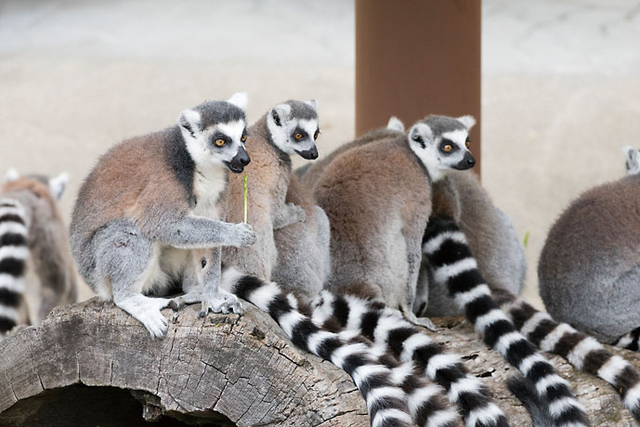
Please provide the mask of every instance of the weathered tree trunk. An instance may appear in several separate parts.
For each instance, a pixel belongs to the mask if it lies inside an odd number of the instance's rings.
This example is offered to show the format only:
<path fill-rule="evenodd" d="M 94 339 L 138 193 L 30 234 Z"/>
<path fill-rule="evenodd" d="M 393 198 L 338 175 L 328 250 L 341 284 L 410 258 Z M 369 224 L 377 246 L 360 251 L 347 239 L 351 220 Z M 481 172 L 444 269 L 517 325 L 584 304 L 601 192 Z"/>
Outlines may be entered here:
<path fill-rule="evenodd" d="M 145 421 L 156 421 L 160 427 L 194 424 L 226 426 L 368 426 L 364 401 L 348 376 L 330 364 L 293 347 L 270 318 L 247 303 L 245 316 L 210 315 L 205 320 L 197 317 L 197 307 L 189 307 L 177 313 L 164 310 L 170 320 L 169 335 L 161 340 L 152 340 L 141 324 L 112 304 L 91 300 L 86 302 L 56 309 L 40 327 L 25 329 L 0 344 L 0 426 L 84 426 L 145 425 Z M 525 426 L 531 423 L 521 404 L 506 389 L 504 380 L 516 371 L 479 341 L 467 323 L 459 318 L 435 319 L 440 329 L 436 337 L 452 351 L 464 355 L 469 368 L 486 383 L 514 426 Z M 571 382 L 595 426 L 635 426 L 627 411 L 621 409 L 619 396 L 607 383 L 575 371 L 558 357 L 551 357 L 561 374 Z M 625 357 L 638 367 L 640 360 L 635 354 L 625 353 Z"/>

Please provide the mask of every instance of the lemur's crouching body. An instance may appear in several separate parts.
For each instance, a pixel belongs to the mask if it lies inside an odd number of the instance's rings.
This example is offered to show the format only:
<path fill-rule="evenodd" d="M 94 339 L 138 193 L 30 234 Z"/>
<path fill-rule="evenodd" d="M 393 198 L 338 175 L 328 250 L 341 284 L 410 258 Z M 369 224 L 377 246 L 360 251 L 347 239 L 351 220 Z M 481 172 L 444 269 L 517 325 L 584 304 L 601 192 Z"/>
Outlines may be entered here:
<path fill-rule="evenodd" d="M 119 144 L 103 156 L 82 185 L 74 211 L 71 227 L 71 245 L 79 270 L 91 288 L 102 298 L 109 299 L 143 323 L 153 337 L 163 337 L 169 325 L 159 310 L 170 304 L 167 298 L 150 298 L 144 294 L 160 294 L 175 282 L 180 283 L 188 295 L 194 295 L 203 302 L 203 313 L 213 310 L 218 312 L 241 311 L 236 297 L 219 289 L 220 267 L 220 245 L 249 246 L 255 241 L 255 235 L 247 224 L 231 224 L 223 221 L 226 210 L 223 196 L 228 184 L 228 168 L 239 174 L 250 161 L 243 144 L 246 139 L 244 108 L 247 99 L 238 93 L 228 101 L 206 102 L 180 115 L 179 124 L 165 130 L 130 139 Z"/>
<path fill-rule="evenodd" d="M 412 126 L 407 136 L 395 131 L 392 137 L 359 144 L 335 156 L 314 183 L 316 198 L 328 215 L 331 225 L 332 273 L 326 291 L 315 304 L 314 322 L 325 327 L 360 333 L 405 363 L 412 363 L 420 375 L 439 384 L 447 393 L 448 399 L 458 407 L 468 427 L 508 426 L 504 413 L 492 401 L 478 379 L 468 374 L 458 356 L 446 353 L 427 336 L 401 317 L 398 312 L 414 322 L 416 317 L 411 313 L 422 253 L 422 239 L 431 210 L 430 182 L 441 177 L 442 171 L 449 168 L 466 169 L 475 163 L 465 144 L 473 119 L 469 117 L 456 119 L 440 116 L 432 116 Z"/>
<path fill-rule="evenodd" d="M 616 181 L 604 184 L 587 191 L 570 204 L 551 228 L 540 256 L 538 271 L 541 296 L 550 315 L 559 321 L 569 323 L 579 330 L 594 336 L 603 343 L 615 343 L 617 339 L 640 326 L 640 214 L 640 152 L 631 148 L 626 151 L 628 175 Z"/>
<path fill-rule="evenodd" d="M 308 300 L 317 296 L 329 276 L 331 266 L 330 253 L 330 226 L 329 221 L 323 209 L 316 205 L 311 193 L 301 185 L 296 175 L 292 173 L 286 198 L 286 202 L 302 208 L 305 213 L 305 220 L 273 231 L 278 254 L 277 263 L 271 278 L 277 283 L 286 284 L 286 288 L 290 290 L 296 290 L 297 295 Z"/>
<path fill-rule="evenodd" d="M 519 295 L 523 286 L 526 272 L 526 261 L 524 250 L 512 222 L 506 214 L 494 205 L 490 197 L 472 171 L 451 171 L 442 179 L 433 183 L 433 215 L 446 214 L 455 220 L 458 226 L 465 236 L 471 249 L 476 256 L 478 267 L 484 278 L 490 285 L 495 298 L 500 299 L 499 289 L 504 289 L 508 295 Z M 413 311 L 419 316 L 445 316 L 462 314 L 458 306 L 440 282 L 433 280 L 427 259 L 424 259 L 422 267 Z"/>
<path fill-rule="evenodd" d="M 243 249 L 227 248 L 223 249 L 223 260 L 225 267 L 234 267 L 246 274 L 255 275 L 269 281 L 279 258 L 273 231 L 303 222 L 305 218 L 305 212 L 303 208 L 292 203 L 285 202 L 292 172 L 290 155 L 295 152 L 305 158 L 314 159 L 318 157 L 315 142 L 319 134 L 318 119 L 315 101 L 304 101 L 290 100 L 271 109 L 249 129 L 249 137 L 247 141 L 247 149 L 253 161 L 252 166 L 246 172 L 248 179 L 248 221 L 256 232 L 257 242 L 252 247 Z M 244 202 L 243 193 L 243 176 L 231 177 L 228 199 L 228 217 L 235 221 L 242 221 Z"/>
<path fill-rule="evenodd" d="M 19 176 L 14 170 L 7 174 L 7 181 L 0 189 L 0 335 L 17 325 L 39 324 L 55 306 L 76 302 L 76 279 L 67 236 L 67 231 L 57 204 L 65 189 L 67 180 L 66 173 L 53 178 L 36 175 Z M 27 307 L 25 295 L 30 297 L 31 307 Z"/>

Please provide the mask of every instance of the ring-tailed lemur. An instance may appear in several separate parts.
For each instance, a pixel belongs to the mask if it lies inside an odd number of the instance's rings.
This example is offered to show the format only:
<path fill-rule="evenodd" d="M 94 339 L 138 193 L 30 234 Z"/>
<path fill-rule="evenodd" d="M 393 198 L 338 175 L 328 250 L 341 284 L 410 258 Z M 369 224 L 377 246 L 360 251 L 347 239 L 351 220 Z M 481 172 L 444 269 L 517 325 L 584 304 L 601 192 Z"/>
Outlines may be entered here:
<path fill-rule="evenodd" d="M 209 101 L 181 113 L 178 124 L 165 130 L 127 140 L 117 145 L 102 157 L 82 185 L 73 214 L 70 234 L 72 250 L 80 272 L 98 296 L 108 299 L 143 323 L 153 337 L 163 337 L 167 330 L 167 322 L 160 310 L 170 302 L 165 298 L 151 298 L 143 294 L 160 293 L 175 281 L 184 282 L 186 293 L 198 287 L 202 296 L 203 313 L 213 310 L 219 312 L 240 311 L 242 307 L 235 296 L 219 289 L 220 263 L 220 247 L 224 245 L 249 246 L 255 242 L 255 235 L 249 225 L 224 222 L 224 194 L 228 186 L 228 169 L 239 174 L 250 161 L 244 146 L 246 138 L 245 114 L 246 94 L 237 94 L 227 101 Z"/>
<path fill-rule="evenodd" d="M 433 183 L 433 210 L 432 215 L 445 214 L 453 218 L 467 238 L 470 248 L 475 255 L 479 270 L 490 285 L 495 297 L 497 289 L 503 289 L 510 295 L 519 295 L 524 283 L 526 271 L 526 260 L 523 248 L 512 222 L 506 214 L 494 205 L 489 195 L 471 171 L 456 171 L 446 174 L 445 178 Z M 414 314 L 425 317 L 463 314 L 441 282 L 432 279 L 428 261 L 423 258 L 414 307 Z"/>
<path fill-rule="evenodd" d="M 224 248 L 223 253 L 223 260 L 225 267 L 234 267 L 247 274 L 270 280 L 278 258 L 274 235 L 274 231 L 306 220 L 304 208 L 285 201 L 292 169 L 290 155 L 296 153 L 304 158 L 317 159 L 318 153 L 315 143 L 319 135 L 318 118 L 316 110 L 317 104 L 316 100 L 304 101 L 291 100 L 277 105 L 271 109 L 249 129 L 249 138 L 247 142 L 247 149 L 253 160 L 252 168 L 247 171 L 249 199 L 248 220 L 258 237 L 256 244 L 246 249 Z M 228 219 L 241 221 L 243 216 L 243 183 L 242 176 L 231 178 L 228 196 Z"/>
<path fill-rule="evenodd" d="M 400 132 L 385 130 L 387 138 L 373 138 L 353 143 L 325 165 L 315 182 L 306 181 L 315 188 L 316 197 L 329 216 L 332 229 L 332 275 L 327 295 L 332 295 L 337 303 L 327 298 L 317 306 L 336 311 L 336 318 L 344 320 L 349 312 L 356 316 L 357 310 L 351 311 L 342 295 L 359 295 L 383 302 L 389 307 L 400 310 L 411 318 L 411 307 L 421 255 L 421 242 L 430 211 L 430 173 L 440 176 L 442 167 L 467 168 L 475 163 L 464 144 L 473 119 L 466 116 L 460 120 L 433 115 L 412 127 L 408 137 Z M 476 378 L 466 373 L 459 357 L 445 353 L 425 335 L 397 316 L 391 315 L 374 304 L 374 309 L 362 329 L 359 317 L 356 322 L 337 322 L 339 327 L 356 330 L 391 351 L 402 361 L 415 363 L 421 374 L 443 386 L 449 392 L 448 397 L 461 410 L 467 426 L 503 426 L 508 424 L 501 410 L 491 401 L 486 390 Z M 400 325 L 394 338 L 385 343 L 380 340 L 394 325 Z M 331 314 L 323 318 L 317 310 L 313 320 L 320 326 Z M 443 164 L 437 164 L 431 158 L 440 158 Z M 404 350 L 405 338 L 411 337 Z"/>
<path fill-rule="evenodd" d="M 347 372 L 353 379 L 366 401 L 372 426 L 400 427 L 417 425 L 427 427 L 458 427 L 458 414 L 449 407 L 438 387 L 424 382 L 413 375 L 413 367 L 410 363 L 399 365 L 368 345 L 366 341 L 356 340 L 354 343 L 352 334 L 339 334 L 325 330 L 316 325 L 306 313 L 309 307 L 299 306 L 300 302 L 294 294 L 283 292 L 275 282 L 267 282 L 255 276 L 246 275 L 230 267 L 223 274 L 222 287 L 252 303 L 272 317 L 296 346 L 329 361 Z M 441 375 L 447 375 L 449 370 L 442 366 Z M 475 403 L 469 396 L 464 396 L 471 406 Z M 463 394 L 464 390 L 458 390 L 456 394 Z"/>
<path fill-rule="evenodd" d="M 395 283 L 395 289 L 408 289 L 405 294 L 408 300 L 413 301 L 414 294 L 410 293 L 411 288 L 406 288 L 405 282 L 406 272 L 404 277 L 400 272 L 392 270 L 393 266 L 397 266 L 399 261 L 397 259 L 393 264 L 387 260 L 398 255 L 390 253 L 387 257 L 378 257 L 379 260 L 376 266 L 373 262 L 366 263 L 359 266 L 362 271 L 358 271 L 360 277 L 355 274 L 355 269 L 345 263 L 342 268 L 344 269 L 343 278 L 342 289 L 338 289 L 337 293 L 344 295 L 352 294 L 361 290 L 363 283 L 381 283 L 380 276 L 390 283 Z M 574 398 L 570 388 L 566 387 L 556 396 L 548 390 L 543 395 L 548 397 L 547 402 L 552 413 L 555 411 L 555 417 L 559 425 L 569 425 L 573 422 L 577 425 L 583 425 L 586 421 L 586 417 L 578 402 Z M 385 321 L 378 338 L 375 333 L 373 337 L 376 342 L 383 342 L 393 336 L 395 345 L 401 347 L 412 339 L 424 341 L 425 345 L 432 345 L 431 341 L 424 338 L 412 338 L 421 336 L 418 332 L 412 329 L 408 323 L 400 324 L 396 327 L 393 321 Z M 345 312 L 346 305 L 348 314 L 352 308 L 363 320 L 368 318 L 373 319 L 373 326 L 366 326 L 371 331 L 375 331 L 378 326 L 380 312 L 375 310 L 371 310 L 364 304 L 362 304 L 362 300 L 354 299 L 352 305 L 350 301 L 336 306 L 330 300 L 327 304 L 326 298 L 321 303 L 319 308 L 324 307 L 324 314 L 319 316 L 320 319 L 325 319 L 333 310 L 341 308 L 342 312 Z M 447 145 L 450 145 L 452 141 L 442 141 L 441 134 L 447 131 L 443 129 L 444 122 L 437 123 L 440 126 L 431 126 L 425 122 L 416 124 L 409 132 L 409 139 L 413 141 L 418 142 L 427 140 L 431 143 L 435 142 L 435 147 L 439 146 L 443 148 Z M 368 242 L 371 246 L 371 240 L 377 241 L 373 239 L 366 241 L 366 233 L 360 233 L 364 237 L 360 238 L 357 230 L 351 225 L 349 229 L 343 227 L 343 229 L 338 231 L 343 237 L 341 243 L 335 246 L 341 248 L 346 244 L 350 244 L 356 248 L 361 247 L 358 251 L 353 253 L 359 253 L 361 257 L 365 255 L 371 257 L 371 248 L 368 253 L 363 242 Z M 447 163 L 442 161 L 443 156 L 434 153 L 429 157 L 425 156 L 424 164 L 431 178 L 437 181 L 443 177 L 442 170 L 447 168 Z M 335 238 L 336 233 L 333 227 L 333 215 L 339 218 L 341 213 L 345 217 L 356 217 L 355 213 L 351 215 L 344 215 L 345 209 L 341 208 L 339 204 L 333 201 L 330 206 L 326 206 L 322 203 L 323 199 L 319 197 L 320 204 L 324 207 L 332 222 L 332 242 L 339 239 Z M 378 203 L 376 208 L 378 214 L 382 211 L 386 210 L 392 212 L 386 212 L 380 217 L 383 219 L 394 219 L 393 211 L 394 199 L 385 193 L 381 199 L 387 203 Z M 394 303 L 398 304 L 384 292 L 377 294 L 365 289 L 364 296 L 380 300 L 383 299 L 389 307 L 394 308 Z M 326 175 L 333 174 L 337 175 L 342 181 L 349 184 L 350 180 L 340 175 L 339 171 L 348 170 L 343 163 L 342 165 L 335 165 L 336 169 L 332 172 L 329 165 L 325 173 Z M 414 179 L 407 179 L 404 184 L 399 185 L 392 181 L 392 183 L 387 185 L 397 191 L 402 191 L 402 187 L 406 187 L 409 182 L 414 183 L 418 180 Z M 515 360 L 506 357 L 508 352 L 502 346 L 504 342 L 493 343 L 495 348 L 509 361 L 512 362 Z M 459 133 L 455 136 L 462 141 L 455 141 L 462 147 L 469 142 L 464 140 L 467 139 L 468 132 Z M 382 228 L 368 217 L 364 222 L 368 224 L 369 228 L 374 230 Z M 358 193 L 352 190 L 350 194 L 351 202 L 352 206 L 357 206 L 359 200 L 354 196 Z M 370 271 L 376 268 L 380 271 L 382 266 L 383 275 L 379 273 L 367 279 Z M 356 320 L 353 327 L 362 331 L 366 334 L 363 326 Z M 402 214 L 406 209 L 406 203 L 401 204 L 397 204 L 405 209 L 394 208 Z M 551 364 L 547 363 L 544 368 L 550 369 L 549 374 L 553 374 L 553 368 Z M 322 188 L 322 181 L 316 185 L 316 191 Z M 446 147 L 445 152 L 450 152 L 454 151 L 452 147 Z M 342 327 L 350 327 L 348 321 L 343 323 Z M 342 253 L 341 257 L 349 259 L 348 254 Z M 339 162 L 340 158 L 337 158 L 332 164 L 332 166 Z M 380 185 L 375 187 L 377 191 L 376 196 L 380 191 Z M 432 127 L 435 127 L 439 132 L 433 132 Z M 339 191 L 344 192 L 344 186 L 341 186 Z M 414 192 L 419 195 L 419 186 Z M 363 171 L 358 171 L 358 175 L 362 175 Z M 336 270 L 341 267 L 333 265 Z M 349 152 L 350 153 L 357 152 L 357 149 Z M 551 378 L 561 380 L 557 376 Z M 466 413 L 468 423 L 470 418 Z M 423 136 L 418 133 L 421 129 Z M 398 339 L 398 334 L 403 337 Z M 406 226 L 402 221 L 401 225 Z M 371 197 L 366 193 L 366 197 Z M 395 218 L 399 215 L 395 213 Z M 365 275 L 365 279 L 360 278 Z M 529 348 L 534 347 L 529 344 Z M 443 384 L 446 388 L 448 384 Z M 406 167 L 401 170 L 405 171 Z M 446 136 L 450 137 L 450 133 Z M 356 199 L 356 203 L 352 202 Z M 383 246 L 379 244 L 376 246 Z"/>
<path fill-rule="evenodd" d="M 560 216 L 550 230 L 541 254 L 538 267 L 540 293 L 548 311 L 554 319 L 569 323 L 581 331 L 593 335 L 604 343 L 612 343 L 640 326 L 640 311 L 637 306 L 640 295 L 640 220 L 638 214 L 640 208 L 640 155 L 637 149 L 626 147 L 624 152 L 626 163 L 627 175 L 619 180 L 598 186 L 587 191 L 574 200 Z"/>
<path fill-rule="evenodd" d="M 72 303 L 76 301 L 76 277 L 67 237 L 67 231 L 58 208 L 57 203 L 64 191 L 68 178 L 66 172 L 52 178 L 39 175 L 29 175 L 21 176 L 13 169 L 7 173 L 5 184 L 0 189 L 0 337 L 17 325 L 39 324 L 56 305 Z M 31 296 L 31 307 L 28 307 L 25 292 L 27 297 Z"/>

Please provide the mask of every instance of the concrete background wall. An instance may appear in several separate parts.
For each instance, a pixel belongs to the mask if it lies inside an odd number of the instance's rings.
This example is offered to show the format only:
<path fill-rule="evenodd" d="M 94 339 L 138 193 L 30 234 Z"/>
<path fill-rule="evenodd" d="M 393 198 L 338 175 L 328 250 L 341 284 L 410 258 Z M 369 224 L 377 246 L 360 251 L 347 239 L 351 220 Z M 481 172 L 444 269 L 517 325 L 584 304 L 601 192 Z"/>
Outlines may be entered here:
<path fill-rule="evenodd" d="M 322 154 L 353 137 L 354 109 L 354 15 L 351 1 L 240 0 L 235 2 L 200 0 L 83 1 L 71 0 L 5 0 L 0 3 L 0 172 L 15 165 L 20 171 L 54 173 L 65 169 L 71 173 L 71 186 L 61 205 L 68 219 L 79 184 L 101 153 L 123 138 L 173 125 L 180 111 L 207 98 L 226 98 L 239 89 L 250 93 L 249 120 L 254 121 L 272 105 L 291 97 L 319 99 L 323 133 L 319 147 Z M 485 0 L 483 8 L 483 181 L 498 205 L 510 214 L 522 236 L 529 230 L 527 298 L 536 302 L 536 262 L 548 228 L 571 199 L 588 187 L 623 176 L 624 166 L 619 150 L 624 144 L 640 145 L 640 3 L 634 1 L 552 0 L 525 1 Z"/>

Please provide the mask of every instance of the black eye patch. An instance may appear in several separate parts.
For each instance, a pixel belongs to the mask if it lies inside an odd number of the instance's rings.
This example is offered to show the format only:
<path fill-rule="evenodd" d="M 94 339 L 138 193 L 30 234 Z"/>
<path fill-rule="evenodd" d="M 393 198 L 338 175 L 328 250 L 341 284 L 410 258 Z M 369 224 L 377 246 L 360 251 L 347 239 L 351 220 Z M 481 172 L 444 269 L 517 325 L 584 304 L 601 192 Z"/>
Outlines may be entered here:
<path fill-rule="evenodd" d="M 226 135 L 222 133 L 218 132 L 219 133 L 214 134 L 212 138 L 212 145 L 216 146 L 218 148 L 222 148 L 217 146 L 215 143 L 215 141 L 221 139 L 225 141 L 225 144 L 221 147 L 223 147 L 232 142 L 232 139 L 230 138 Z"/>
<path fill-rule="evenodd" d="M 440 151 L 446 154 L 451 154 L 455 152 L 460 149 L 457 144 L 452 141 L 448 139 L 442 139 L 439 149 L 439 151 Z M 445 149 L 446 146 L 452 146 L 451 150 L 447 151 Z"/>
<path fill-rule="evenodd" d="M 291 136 L 293 137 L 294 141 L 301 141 L 307 138 L 308 138 L 308 134 L 305 130 L 300 127 L 296 127 Z M 298 134 L 302 135 L 302 137 L 298 139 L 296 136 Z"/>

